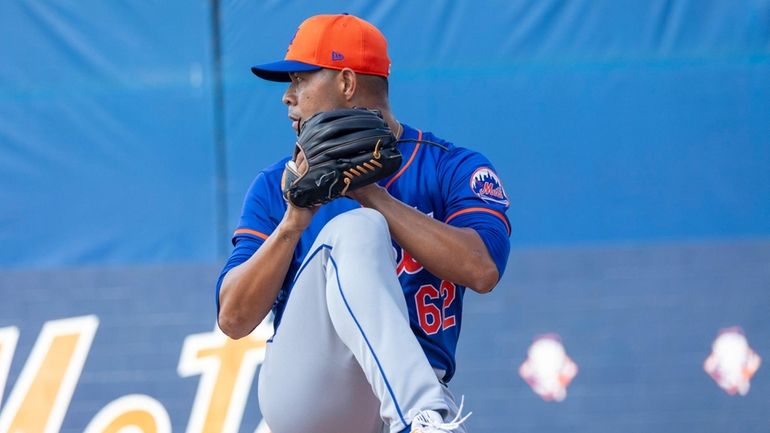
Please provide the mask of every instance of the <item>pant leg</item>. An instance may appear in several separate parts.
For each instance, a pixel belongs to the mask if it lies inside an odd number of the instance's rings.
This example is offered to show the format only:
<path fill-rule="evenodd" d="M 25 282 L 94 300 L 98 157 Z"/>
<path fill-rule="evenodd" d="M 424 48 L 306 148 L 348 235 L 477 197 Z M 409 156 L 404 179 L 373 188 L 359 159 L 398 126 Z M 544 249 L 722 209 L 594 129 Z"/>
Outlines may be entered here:
<path fill-rule="evenodd" d="M 378 411 L 379 403 L 359 365 L 352 354 L 337 336 L 327 311 L 325 295 L 325 252 L 321 252 L 314 260 L 309 262 L 296 282 L 277 332 L 267 347 L 266 357 L 260 372 L 258 391 L 260 407 L 262 414 L 273 433 L 381 433 L 382 425 Z"/>
<path fill-rule="evenodd" d="M 260 374 L 260 403 L 264 416 L 275 433 L 315 432 L 356 433 L 379 432 L 386 425 L 385 431 L 399 432 L 409 424 L 407 413 L 412 409 L 432 409 L 445 413 L 450 412 L 446 394 L 410 328 L 406 304 L 395 271 L 395 264 L 387 223 L 378 212 L 368 209 L 357 209 L 341 215 L 329 222 L 319 235 L 298 275 L 277 333 L 268 347 L 265 363 Z"/>

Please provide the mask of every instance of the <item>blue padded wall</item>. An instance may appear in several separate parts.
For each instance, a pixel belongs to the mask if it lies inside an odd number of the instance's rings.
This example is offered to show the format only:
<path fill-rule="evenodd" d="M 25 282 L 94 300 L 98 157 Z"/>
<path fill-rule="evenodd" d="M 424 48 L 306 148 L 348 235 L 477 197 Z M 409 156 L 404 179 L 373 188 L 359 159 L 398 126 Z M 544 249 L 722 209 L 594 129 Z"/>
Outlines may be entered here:
<path fill-rule="evenodd" d="M 235 225 L 242 196 L 254 171 L 291 150 L 293 134 L 280 99 L 285 86 L 252 78 L 246 65 L 281 59 L 296 27 L 309 14 L 347 11 L 365 17 L 380 27 L 388 39 L 392 62 L 391 101 L 398 119 L 486 153 L 498 168 L 511 199 L 512 240 L 516 245 L 571 244 L 770 235 L 770 77 L 770 2 L 688 1 L 622 2 L 604 1 L 430 2 L 314 2 L 300 9 L 292 2 L 230 2 L 225 5 L 223 23 L 230 181 L 229 220 Z"/>
<path fill-rule="evenodd" d="M 380 26 L 391 46 L 391 105 L 400 120 L 486 154 L 497 167 L 511 200 L 512 252 L 505 277 L 491 295 L 466 297 L 463 334 L 458 347 L 458 371 L 451 388 L 467 397 L 471 432 L 767 432 L 770 424 L 766 409 L 770 396 L 770 273 L 770 0 L 654 0 L 643 2 L 601 0 L 441 1 L 214 1 L 116 2 L 20 0 L 0 2 L 0 297 L 0 339 L 19 332 L 4 387 L 3 357 L 9 347 L 0 345 L 0 424 L 10 416 L 9 402 L 45 324 L 76 317 L 93 317 L 99 324 L 60 424 L 62 433 L 82 432 L 110 402 L 134 393 L 156 400 L 176 433 L 190 429 L 190 416 L 212 408 L 200 402 L 199 386 L 213 369 L 189 373 L 190 349 L 195 341 L 215 341 L 213 287 L 239 216 L 242 197 L 256 172 L 289 152 L 295 139 L 280 99 L 285 86 L 262 81 L 250 74 L 249 65 L 280 59 L 299 22 L 314 13 L 350 12 Z M 517 374 L 534 335 L 557 332 L 580 369 L 563 403 L 543 402 Z M 746 397 L 727 396 L 702 369 L 719 328 L 741 325 L 763 362 Z M 246 378 L 239 421 L 232 431 L 253 433 L 260 422 L 255 380 Z"/>
<path fill-rule="evenodd" d="M 391 82 L 393 108 L 401 120 L 487 154 L 498 167 L 512 201 L 513 242 L 525 245 L 757 236 L 770 234 L 770 133 L 770 57 L 769 2 L 686 1 L 625 4 L 607 1 L 492 2 L 482 8 L 470 2 L 311 2 L 223 2 L 220 8 L 222 107 L 214 102 L 216 60 L 211 54 L 215 36 L 209 3 L 119 6 L 94 3 L 7 2 L 0 6 L 0 21 L 6 34 L 0 56 L 8 60 L 0 69 L 0 171 L 2 212 L 0 265 L 33 266 L 221 259 L 239 214 L 242 196 L 255 172 L 288 152 L 294 139 L 280 101 L 283 85 L 259 81 L 249 73 L 249 65 L 281 58 L 297 25 L 311 13 L 349 11 L 377 23 L 389 39 L 393 64 Z M 224 151 L 217 149 L 214 112 L 223 117 Z"/>
<path fill-rule="evenodd" d="M 120 4 L 94 2 L 11 1 L 0 4 L 0 26 L 2 30 L 0 80 L 0 266 L 27 267 L 196 260 L 213 260 L 216 256 L 214 165 L 210 71 L 210 15 L 208 1 L 184 3 L 163 2 Z"/>

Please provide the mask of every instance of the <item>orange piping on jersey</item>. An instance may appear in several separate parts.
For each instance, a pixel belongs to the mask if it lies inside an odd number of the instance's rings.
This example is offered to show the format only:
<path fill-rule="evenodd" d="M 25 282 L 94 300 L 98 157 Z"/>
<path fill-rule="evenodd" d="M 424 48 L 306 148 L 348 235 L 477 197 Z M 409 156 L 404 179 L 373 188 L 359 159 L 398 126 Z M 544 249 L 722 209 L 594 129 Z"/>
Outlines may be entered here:
<path fill-rule="evenodd" d="M 386 189 L 388 189 L 394 181 L 398 179 L 402 175 L 412 162 L 414 160 L 415 156 L 421 145 L 422 131 L 418 130 L 418 140 L 412 154 L 407 162 L 385 186 Z"/>
<path fill-rule="evenodd" d="M 502 220 L 505 225 L 509 235 L 511 234 L 511 230 L 509 224 L 503 214 L 497 211 L 491 209 L 478 207 L 473 207 L 469 208 L 463 209 L 454 213 L 447 218 L 446 217 L 445 223 L 449 223 L 453 219 L 458 216 L 466 213 L 477 212 L 484 212 L 489 213 L 497 217 Z"/>
<path fill-rule="evenodd" d="M 264 235 L 266 234 L 254 230 L 243 228 L 234 231 L 234 235 L 243 234 L 250 234 L 258 237 L 264 240 L 268 240 L 268 235 Z"/>

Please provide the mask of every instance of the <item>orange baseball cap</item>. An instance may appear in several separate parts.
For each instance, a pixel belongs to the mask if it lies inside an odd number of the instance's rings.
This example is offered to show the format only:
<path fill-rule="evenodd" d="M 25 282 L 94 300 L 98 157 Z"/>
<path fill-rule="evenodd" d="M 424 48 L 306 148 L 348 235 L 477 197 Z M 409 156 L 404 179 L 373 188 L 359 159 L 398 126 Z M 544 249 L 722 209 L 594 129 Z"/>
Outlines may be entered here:
<path fill-rule="evenodd" d="M 390 70 L 390 61 L 387 51 L 387 42 L 383 34 L 372 24 L 358 17 L 347 14 L 336 14 L 334 15 L 317 15 L 309 18 L 301 23 L 288 47 L 284 60 L 272 63 L 253 66 L 251 69 L 254 74 L 266 80 L 282 82 L 290 82 L 289 73 L 318 70 L 324 68 L 340 70 L 344 68 L 349 68 L 358 73 L 388 77 Z"/>

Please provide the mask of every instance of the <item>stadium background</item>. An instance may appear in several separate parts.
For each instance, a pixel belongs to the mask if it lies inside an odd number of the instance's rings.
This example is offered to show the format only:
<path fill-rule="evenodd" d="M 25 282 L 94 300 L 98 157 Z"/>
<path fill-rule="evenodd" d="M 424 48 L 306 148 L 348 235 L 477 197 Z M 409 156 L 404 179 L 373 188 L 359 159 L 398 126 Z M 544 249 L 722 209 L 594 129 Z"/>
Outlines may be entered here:
<path fill-rule="evenodd" d="M 770 432 L 770 164 L 770 0 L 696 0 L 623 2 L 605 0 L 469 1 L 163 1 L 127 2 L 11 0 L 0 3 L 0 337 L 19 332 L 15 352 L 0 343 L 0 429 L 49 416 L 54 431 L 81 432 L 108 403 L 128 395 L 144 395 L 167 413 L 173 431 L 254 432 L 261 418 L 248 371 L 224 408 L 214 409 L 201 390 L 217 369 L 184 351 L 215 344 L 213 286 L 228 249 L 244 192 L 256 171 L 287 153 L 294 139 L 280 99 L 284 87 L 253 78 L 248 66 L 281 57 L 299 21 L 315 13 L 350 12 L 374 22 L 389 39 L 392 62 L 391 101 L 399 119 L 485 153 L 496 165 L 511 201 L 512 251 L 506 275 L 492 295 L 466 297 L 466 318 L 458 352 L 459 368 L 453 387 L 475 413 L 468 422 L 472 432 Z M 23 400 L 12 392 L 46 324 L 63 319 L 95 334 L 70 399 L 46 413 L 50 397 Z M 562 403 L 543 402 L 517 374 L 533 336 L 557 332 L 580 370 Z M 741 325 L 754 349 L 765 358 L 746 397 L 727 396 L 702 369 L 719 328 Z"/>

